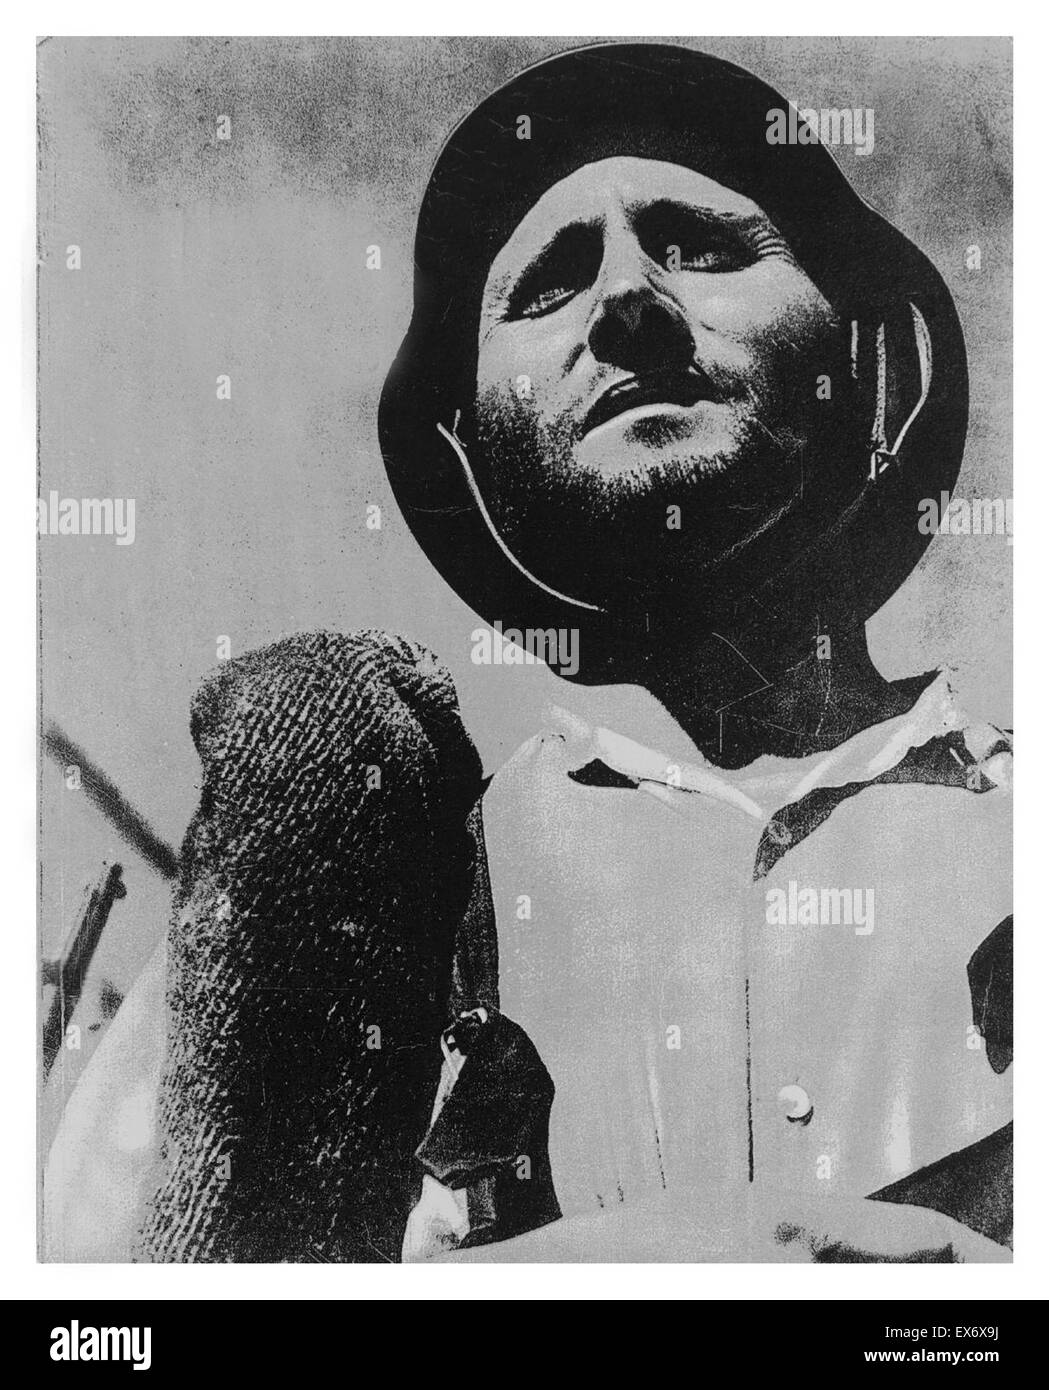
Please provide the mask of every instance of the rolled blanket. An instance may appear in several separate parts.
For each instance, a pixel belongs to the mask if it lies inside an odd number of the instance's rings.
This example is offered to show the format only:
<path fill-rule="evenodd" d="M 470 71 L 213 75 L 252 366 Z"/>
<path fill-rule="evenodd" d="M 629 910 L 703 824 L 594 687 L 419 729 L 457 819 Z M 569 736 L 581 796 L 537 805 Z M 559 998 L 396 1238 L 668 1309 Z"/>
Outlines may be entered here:
<path fill-rule="evenodd" d="M 466 820 L 481 790 L 481 764 L 460 720 L 453 682 L 428 652 L 404 639 L 378 632 L 301 634 L 230 662 L 204 683 L 193 704 L 191 731 L 203 765 L 200 805 L 184 840 L 168 945 L 168 1054 L 159 1103 L 160 1169 L 141 1235 L 140 1258 L 169 1261 L 396 1260 L 418 1177 L 412 1154 L 425 1133 L 442 1060 L 436 1042 L 447 1021 L 455 930 L 473 885 L 476 850 Z"/>

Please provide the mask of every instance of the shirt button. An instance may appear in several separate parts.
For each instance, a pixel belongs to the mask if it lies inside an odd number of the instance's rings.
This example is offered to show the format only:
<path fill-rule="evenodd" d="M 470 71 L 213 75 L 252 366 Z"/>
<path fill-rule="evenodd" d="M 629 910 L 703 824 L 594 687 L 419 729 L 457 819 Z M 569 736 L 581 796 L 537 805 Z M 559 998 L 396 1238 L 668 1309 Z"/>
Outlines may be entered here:
<path fill-rule="evenodd" d="M 793 1084 L 782 1087 L 778 1094 L 778 1101 L 788 1122 L 806 1125 L 811 1121 L 813 1114 L 813 1107 L 808 1094 L 800 1085 Z"/>

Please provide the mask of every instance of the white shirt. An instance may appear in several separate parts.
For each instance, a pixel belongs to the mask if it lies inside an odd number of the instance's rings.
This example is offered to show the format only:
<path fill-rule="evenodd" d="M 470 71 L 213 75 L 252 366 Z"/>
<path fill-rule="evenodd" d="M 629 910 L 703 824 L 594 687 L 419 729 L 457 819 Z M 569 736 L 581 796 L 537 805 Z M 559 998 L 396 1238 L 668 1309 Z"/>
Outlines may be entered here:
<path fill-rule="evenodd" d="M 863 1196 L 993 1132 L 1011 1119 L 1011 1075 L 995 1075 L 975 1027 L 966 966 L 975 949 L 1010 911 L 1009 753 L 983 763 L 982 789 L 919 783 L 862 786 L 756 879 L 756 858 L 770 820 L 815 790 L 871 782 L 929 740 L 966 728 L 942 675 L 908 713 L 867 730 L 831 752 L 800 760 L 768 757 L 738 772 L 680 763 L 604 728 L 593 728 L 562 710 L 495 775 L 482 806 L 498 933 L 500 1007 L 530 1035 L 556 1084 L 549 1139 L 554 1185 L 565 1216 L 690 1188 L 753 1178 L 804 1193 Z M 568 775 L 597 759 L 638 786 L 582 786 Z M 963 735 L 977 760 L 995 744 L 984 725 Z"/>

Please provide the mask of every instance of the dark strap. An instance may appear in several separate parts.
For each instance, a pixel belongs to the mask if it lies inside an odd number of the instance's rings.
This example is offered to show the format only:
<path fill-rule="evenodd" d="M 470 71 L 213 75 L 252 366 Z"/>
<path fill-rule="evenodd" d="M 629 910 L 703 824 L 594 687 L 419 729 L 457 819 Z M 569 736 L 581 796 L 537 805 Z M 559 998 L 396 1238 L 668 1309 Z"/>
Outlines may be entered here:
<path fill-rule="evenodd" d="M 549 1119 L 555 1085 L 525 1030 L 497 1011 L 490 1009 L 486 1023 L 466 1029 L 453 1024 L 444 1037 L 467 1055 L 452 1091 L 415 1154 L 427 1173 L 450 1189 L 467 1189 L 470 1230 L 464 1246 L 506 1239 L 558 1219 L 561 1214 L 553 1188 L 548 1149 Z"/>

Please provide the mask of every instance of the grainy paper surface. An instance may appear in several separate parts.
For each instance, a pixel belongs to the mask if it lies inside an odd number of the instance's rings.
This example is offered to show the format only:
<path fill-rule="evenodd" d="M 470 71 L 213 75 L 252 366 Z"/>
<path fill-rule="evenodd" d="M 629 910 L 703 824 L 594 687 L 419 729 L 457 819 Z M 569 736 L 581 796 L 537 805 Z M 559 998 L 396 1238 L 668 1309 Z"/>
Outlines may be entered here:
<path fill-rule="evenodd" d="M 49 38 L 38 45 L 41 705 L 41 1257 L 46 1260 L 528 1260 L 1009 1259 L 1011 1242 L 1011 45 L 1008 39 L 790 38 L 567 39 Z"/>

